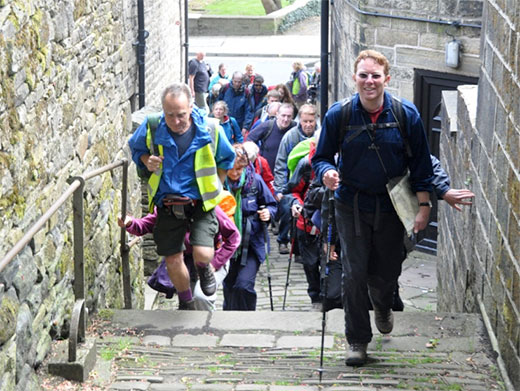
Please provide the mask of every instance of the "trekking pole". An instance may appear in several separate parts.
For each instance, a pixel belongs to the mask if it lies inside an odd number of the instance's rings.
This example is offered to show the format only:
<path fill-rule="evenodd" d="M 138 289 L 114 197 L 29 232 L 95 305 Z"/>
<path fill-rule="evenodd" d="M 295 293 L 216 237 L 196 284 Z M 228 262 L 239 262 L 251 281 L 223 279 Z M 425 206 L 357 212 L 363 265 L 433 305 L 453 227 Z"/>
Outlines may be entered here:
<path fill-rule="evenodd" d="M 288 265 L 287 272 L 285 288 L 283 302 L 282 306 L 282 310 L 285 310 L 285 308 L 287 293 L 289 284 L 289 280 L 291 264 L 293 253 L 295 237 L 295 231 L 296 219 L 292 217 L 291 232 L 291 247 L 289 255 Z"/>
<path fill-rule="evenodd" d="M 328 198 L 329 208 L 327 220 L 327 251 L 325 263 L 325 267 L 322 270 L 323 285 L 322 318 L 321 348 L 320 355 L 320 366 L 318 370 L 319 372 L 319 382 L 321 383 L 324 370 L 323 365 L 324 346 L 326 323 L 326 317 L 325 298 L 327 297 L 328 281 L 328 266 L 332 252 L 331 250 L 332 244 L 332 233 L 334 218 L 334 192 L 328 189 Z"/>
<path fill-rule="evenodd" d="M 273 299 L 272 290 L 272 286 L 270 270 L 269 259 L 268 233 L 267 227 L 267 223 L 262 221 L 263 230 L 264 234 L 265 258 L 266 267 L 267 271 L 267 275 L 270 301 L 271 311 L 274 311 Z M 265 205 L 261 205 L 259 210 L 265 209 Z"/>

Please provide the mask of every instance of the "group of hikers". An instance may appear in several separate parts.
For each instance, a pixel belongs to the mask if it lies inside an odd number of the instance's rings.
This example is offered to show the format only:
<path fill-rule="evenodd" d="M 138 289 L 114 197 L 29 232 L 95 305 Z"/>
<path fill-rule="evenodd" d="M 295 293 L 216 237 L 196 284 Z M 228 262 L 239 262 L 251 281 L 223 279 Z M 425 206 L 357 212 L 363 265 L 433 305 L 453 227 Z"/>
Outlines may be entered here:
<path fill-rule="evenodd" d="M 393 330 L 393 310 L 404 309 L 398 293 L 398 279 L 406 253 L 404 227 L 389 197 L 386 186 L 390 179 L 409 173 L 409 183 L 417 198 L 418 208 L 413 225 L 413 233 L 423 230 L 429 222 L 431 192 L 460 211 L 460 205 L 470 205 L 473 193 L 466 189 L 451 189 L 449 178 L 430 151 L 419 113 L 411 102 L 393 96 L 384 90 L 390 80 L 388 60 L 378 51 L 364 50 L 356 59 L 353 77 L 357 91 L 353 96 L 330 106 L 319 129 L 317 109 L 308 95 L 298 97 L 298 93 L 309 85 L 301 63 L 294 63 L 291 82 L 269 89 L 259 74 L 236 71 L 227 83 L 225 65 L 220 65 L 218 74 L 211 80 L 202 52 L 190 64 L 190 83 L 169 85 L 162 94 L 162 112 L 146 118 L 128 142 L 140 176 L 148 178 L 149 214 L 143 218 L 121 217 L 118 224 L 137 236 L 152 232 L 162 262 L 148 281 L 149 285 L 171 297 L 177 292 L 180 310 L 215 310 L 216 290 L 222 285 L 225 310 L 256 310 L 255 278 L 269 251 L 268 225 L 276 235 L 280 254 L 294 254 L 304 267 L 312 310 L 324 311 L 339 306 L 344 308 L 348 347 L 346 365 L 363 365 L 367 358 L 367 345 L 372 337 L 369 310 L 374 310 L 375 325 L 382 334 Z M 327 289 L 339 292 L 338 303 L 326 302 Z M 326 270 L 339 270 L 339 278 L 327 282 Z M 202 72 L 206 84 L 201 87 L 197 74 Z M 218 94 L 212 99 L 213 89 L 217 86 Z"/>

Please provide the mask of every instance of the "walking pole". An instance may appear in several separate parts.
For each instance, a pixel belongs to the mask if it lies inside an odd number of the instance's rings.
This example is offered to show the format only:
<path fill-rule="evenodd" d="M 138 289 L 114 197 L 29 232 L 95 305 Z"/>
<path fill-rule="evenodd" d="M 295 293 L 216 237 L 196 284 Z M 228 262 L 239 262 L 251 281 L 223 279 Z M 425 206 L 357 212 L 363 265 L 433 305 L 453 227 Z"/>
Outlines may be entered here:
<path fill-rule="evenodd" d="M 284 312 L 285 308 L 287 293 L 289 284 L 289 280 L 291 264 L 293 253 L 295 237 L 295 229 L 296 219 L 292 217 L 291 232 L 291 247 L 289 255 L 288 265 L 287 272 L 285 288 L 283 301 L 282 308 Z"/>
<path fill-rule="evenodd" d="M 267 227 L 267 223 L 262 221 L 263 230 L 264 234 L 265 256 L 265 260 L 267 272 L 267 276 L 268 282 L 269 292 L 271 311 L 274 311 L 273 299 L 272 290 L 271 275 L 270 271 L 269 258 L 268 234 Z M 266 205 L 260 205 L 260 210 L 264 209 Z"/>
<path fill-rule="evenodd" d="M 331 255 L 332 237 L 332 231 L 334 219 L 334 192 L 328 189 L 328 198 L 329 208 L 327 221 L 328 225 L 327 230 L 327 253 L 324 268 L 322 266 L 323 290 L 323 298 L 325 299 L 327 295 L 328 283 L 328 266 L 330 259 Z M 321 345 L 320 357 L 319 378 L 319 382 L 321 383 L 324 370 L 323 365 L 324 346 L 326 323 L 326 317 L 325 300 L 323 300 L 322 313 L 322 322 Z"/>

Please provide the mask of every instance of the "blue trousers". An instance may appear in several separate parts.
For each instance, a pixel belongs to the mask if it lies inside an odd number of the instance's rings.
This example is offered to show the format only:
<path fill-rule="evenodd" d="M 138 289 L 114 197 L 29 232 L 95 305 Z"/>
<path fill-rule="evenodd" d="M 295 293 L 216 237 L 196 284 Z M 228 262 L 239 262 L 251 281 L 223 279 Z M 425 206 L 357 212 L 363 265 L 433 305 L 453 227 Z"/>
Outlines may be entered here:
<path fill-rule="evenodd" d="M 245 265 L 241 265 L 239 260 L 232 260 L 229 272 L 223 283 L 223 289 L 224 297 L 223 310 L 256 311 L 257 294 L 254 288 L 257 273 L 259 269 L 260 263 L 256 255 L 250 247 L 248 253 L 247 260 Z"/>

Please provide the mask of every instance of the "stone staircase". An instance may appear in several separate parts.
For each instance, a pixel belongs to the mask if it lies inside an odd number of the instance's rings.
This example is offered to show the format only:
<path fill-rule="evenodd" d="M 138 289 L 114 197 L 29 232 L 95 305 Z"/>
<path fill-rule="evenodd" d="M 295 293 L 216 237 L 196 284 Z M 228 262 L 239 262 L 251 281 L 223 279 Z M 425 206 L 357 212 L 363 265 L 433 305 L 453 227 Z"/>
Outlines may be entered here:
<path fill-rule="evenodd" d="M 369 358 L 367 365 L 356 368 L 344 366 L 345 344 L 343 310 L 333 310 L 327 313 L 322 378 L 320 383 L 320 357 L 322 313 L 312 311 L 301 264 L 292 263 L 285 311 L 281 311 L 287 271 L 287 256 L 282 256 L 273 248 L 270 261 L 275 312 L 271 312 L 265 266 L 261 267 L 257 280 L 258 304 L 256 312 L 224 312 L 178 311 L 176 299 L 168 300 L 161 296 L 154 297 L 152 310 L 106 310 L 101 312 L 91 324 L 89 335 L 97 339 L 98 361 L 88 380 L 74 389 L 203 391 L 208 390 L 250 391 L 385 390 L 500 390 L 504 388 L 483 323 L 478 315 L 437 313 L 423 310 L 435 308 L 435 257 L 414 254 L 406 261 L 400 283 L 406 312 L 395 313 L 395 327 L 390 335 L 375 334 L 368 348 Z M 52 378 L 48 389 L 57 389 L 60 383 Z M 217 305 L 221 307 L 223 300 L 219 298 Z"/>

